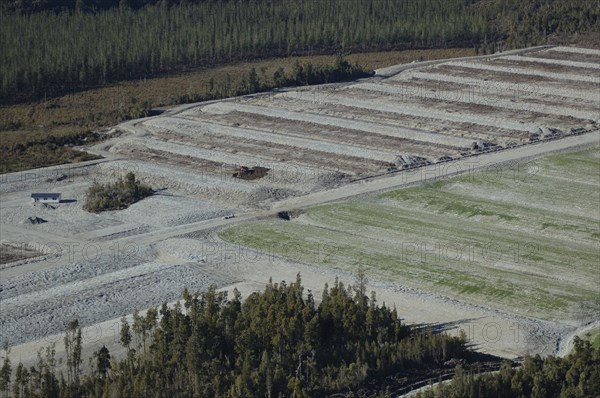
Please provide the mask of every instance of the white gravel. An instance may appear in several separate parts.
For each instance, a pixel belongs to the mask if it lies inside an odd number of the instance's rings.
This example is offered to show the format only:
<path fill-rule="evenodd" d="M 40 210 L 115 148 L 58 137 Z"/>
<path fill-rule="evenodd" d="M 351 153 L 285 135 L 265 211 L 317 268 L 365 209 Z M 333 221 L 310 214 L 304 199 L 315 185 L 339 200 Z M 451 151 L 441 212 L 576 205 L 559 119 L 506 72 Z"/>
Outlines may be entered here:
<path fill-rule="evenodd" d="M 375 100 L 363 100 L 337 93 L 335 96 L 324 98 L 320 101 L 330 104 L 338 104 L 346 106 L 355 107 L 383 112 L 387 112 L 412 116 L 445 120 L 449 122 L 470 123 L 498 128 L 529 132 L 537 129 L 536 124 L 524 123 L 519 121 L 507 120 L 499 116 L 482 115 L 472 112 L 463 112 L 457 113 L 443 109 L 443 105 L 438 105 L 441 109 L 435 108 L 433 102 L 430 107 L 425 107 L 420 104 L 412 104 L 406 101 L 400 101 L 390 98 Z M 469 147 L 474 140 L 455 137 L 451 137 L 440 134 L 434 135 L 437 144 L 444 144 L 448 145 L 450 142 L 454 145 L 465 147 Z"/>
<path fill-rule="evenodd" d="M 494 80 L 490 81 L 489 79 L 477 78 L 475 72 L 473 77 L 454 76 L 449 74 L 435 72 L 435 68 L 424 72 L 412 72 L 410 75 L 416 79 L 423 79 L 446 82 L 475 85 L 482 87 L 486 85 L 490 87 L 490 91 L 497 90 L 501 90 L 507 92 L 515 92 L 516 89 L 523 96 L 531 95 L 534 96 L 546 95 L 558 97 L 567 97 L 573 99 L 586 101 L 597 104 L 600 99 L 600 94 L 592 90 L 586 91 L 569 89 L 569 87 L 564 85 L 559 87 L 554 83 L 537 83 L 539 82 L 525 84 Z M 392 78 L 394 81 L 403 81 L 408 76 L 403 76 L 402 79 L 398 78 Z"/>
<path fill-rule="evenodd" d="M 53 333 L 59 333 L 64 330 L 66 322 L 76 318 L 84 325 L 91 325 L 107 319 L 119 317 L 132 312 L 135 308 L 142 309 L 168 301 L 179 299 L 184 288 L 188 287 L 191 291 L 204 290 L 211 284 L 224 285 L 235 281 L 233 277 L 224 279 L 223 274 L 211 276 L 199 265 L 184 262 L 173 264 L 154 261 L 130 264 L 115 260 L 109 257 L 98 261 L 61 266 L 45 272 L 33 272 L 20 278 L 3 279 L 0 283 L 0 294 L 3 310 L 0 314 L 0 323 L 5 325 L 1 340 L 16 344 L 40 338 Z"/>
<path fill-rule="evenodd" d="M 202 108 L 208 111 L 225 112 L 237 111 L 251 113 L 297 121 L 328 125 L 374 133 L 400 138 L 414 140 L 436 144 L 447 144 L 447 138 L 442 135 L 416 129 L 402 127 L 383 124 L 379 124 L 353 119 L 349 119 L 327 116 L 321 114 L 302 112 L 296 112 L 279 108 L 278 109 L 237 103 L 226 103 L 212 105 Z M 458 139 L 453 144 L 457 146 L 469 146 L 473 140 L 466 140 Z M 320 99 L 320 101 L 328 103 L 338 103 L 333 98 L 339 98 L 335 95 Z M 290 102 L 282 99 L 280 104 L 284 106 Z M 352 106 L 362 106 L 360 105 L 349 105 Z"/>
<path fill-rule="evenodd" d="M 573 61 L 556 59 L 541 58 L 522 56 L 505 56 L 500 59 L 511 61 L 520 61 L 533 62 L 542 64 L 559 65 L 580 68 L 586 68 L 591 69 L 600 70 L 600 64 L 588 62 Z"/>
<path fill-rule="evenodd" d="M 540 104 L 536 103 L 507 99 L 497 95 L 492 91 L 489 95 L 463 95 L 449 96 L 448 103 L 457 102 L 471 104 L 477 104 L 499 108 L 529 112 L 535 112 L 544 113 L 550 115 L 558 115 L 575 117 L 580 119 L 595 120 L 598 116 L 598 111 L 593 112 L 566 107 Z M 402 87 L 392 86 L 384 83 L 362 83 L 352 86 L 355 88 L 384 93 L 402 97 L 403 100 L 409 100 L 411 97 L 422 100 L 428 98 L 435 99 L 437 92 L 429 89 L 430 97 L 422 97 Z M 498 109 L 498 113 L 502 112 L 502 109 Z"/>
<path fill-rule="evenodd" d="M 557 47 L 553 47 L 545 51 L 553 51 L 571 53 L 578 54 L 582 54 L 595 55 L 600 57 L 600 50 L 594 49 L 584 48 L 568 47 L 561 46 Z"/>
<path fill-rule="evenodd" d="M 193 194 L 219 192 L 226 189 L 239 192 L 250 192 L 255 189 L 252 185 L 242 180 L 212 175 L 203 170 L 188 171 L 179 169 L 174 169 L 172 166 L 148 162 L 136 162 L 136 169 L 135 174 L 140 176 L 140 180 L 152 185 L 154 187 L 159 189 L 165 186 L 172 190 L 193 193 Z M 142 139 L 143 145 L 149 148 L 162 150 L 185 156 L 199 157 L 204 153 L 209 153 L 210 151 L 197 148 L 187 145 L 161 141 L 153 139 Z M 213 159 L 218 159 L 218 153 L 213 155 Z M 119 168 L 117 162 L 113 162 L 114 167 Z M 163 182 L 167 185 L 159 185 L 159 181 Z"/>
<path fill-rule="evenodd" d="M 538 76 L 558 80 L 583 82 L 596 84 L 600 84 L 600 78 L 597 76 L 588 76 L 563 73 L 549 72 L 541 70 L 537 70 L 526 68 L 511 67 L 507 66 L 494 65 L 493 61 L 489 63 L 475 62 L 467 62 L 456 61 L 447 63 L 444 65 L 456 66 L 473 69 L 501 72 L 524 75 Z"/>
<path fill-rule="evenodd" d="M 268 168 L 274 171 L 268 178 L 269 182 L 283 184 L 291 183 L 282 172 L 276 173 L 284 169 L 292 169 L 297 170 L 298 179 L 293 182 L 300 183 L 310 183 L 314 178 L 315 168 L 289 161 L 282 161 L 263 156 L 259 153 L 251 155 L 226 152 L 215 148 L 211 149 L 205 149 L 186 143 L 182 143 L 171 140 L 167 142 L 151 138 L 143 139 L 137 139 L 138 143 L 148 148 L 196 158 L 208 160 L 222 164 L 222 177 L 212 178 L 210 174 L 203 173 L 201 177 L 220 187 L 229 187 L 247 191 L 254 189 L 255 184 L 242 180 L 233 179 L 229 173 L 233 173 L 235 165 L 259 166 Z M 203 134 L 193 122 L 182 119 L 161 119 L 148 120 L 145 124 L 151 130 L 167 132 L 173 132 L 191 137 L 193 139 L 194 135 Z"/>
<path fill-rule="evenodd" d="M 360 146 L 345 145 L 325 140 L 315 140 L 296 137 L 291 135 L 278 132 L 274 133 L 253 129 L 234 127 L 213 123 L 203 122 L 178 118 L 176 123 L 180 124 L 178 129 L 182 129 L 181 122 L 188 124 L 184 129 L 189 131 L 192 130 L 197 132 L 218 135 L 225 135 L 236 139 L 245 140 L 249 139 L 284 145 L 292 146 L 296 147 L 300 150 L 312 150 L 340 155 L 352 156 L 381 161 L 390 162 L 394 160 L 396 153 L 393 151 L 388 151 L 384 150 L 380 151 L 367 149 Z"/>

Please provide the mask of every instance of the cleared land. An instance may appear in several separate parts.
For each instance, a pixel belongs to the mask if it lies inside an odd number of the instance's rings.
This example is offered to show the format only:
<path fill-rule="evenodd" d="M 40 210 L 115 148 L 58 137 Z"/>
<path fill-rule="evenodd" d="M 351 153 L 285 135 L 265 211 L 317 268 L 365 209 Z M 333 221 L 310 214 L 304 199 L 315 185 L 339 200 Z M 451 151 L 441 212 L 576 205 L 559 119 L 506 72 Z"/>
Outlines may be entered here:
<path fill-rule="evenodd" d="M 557 340 L 587 320 L 598 279 L 590 276 L 598 256 L 592 250 L 598 239 L 597 150 L 540 161 L 540 173 L 527 173 L 534 181 L 514 181 L 506 174 L 492 184 L 486 178 L 461 179 L 391 193 L 361 201 L 315 207 L 291 223 L 275 220 L 255 222 L 260 217 L 274 217 L 277 211 L 308 207 L 355 195 L 419 182 L 412 169 L 402 170 L 426 159 L 436 167 L 523 158 L 597 141 L 598 99 L 589 80 L 600 64 L 600 54 L 586 50 L 541 49 L 492 57 L 411 65 L 387 79 L 380 75 L 357 82 L 287 90 L 177 107 L 157 116 L 118 125 L 115 136 L 88 149 L 106 158 L 80 164 L 2 175 L 0 211 L 3 247 L 27 247 L 44 255 L 3 264 L 0 286 L 2 341 L 39 345 L 39 337 L 61 332 L 66 322 L 76 316 L 85 327 L 111 321 L 131 312 L 178 298 L 184 287 L 197 291 L 214 283 L 223 288 L 235 284 L 248 292 L 261 287 L 269 278 L 290 280 L 300 271 L 307 286 L 317 293 L 337 276 L 349 281 L 358 265 L 368 266 L 372 285 L 382 300 L 400 306 L 411 322 L 448 322 L 445 327 L 496 322 L 507 334 L 513 322 L 530 326 L 537 340 L 502 341 L 498 346 L 480 334 L 471 338 L 485 350 L 512 357 L 530 352 L 554 352 Z M 93 181 L 107 182 L 130 171 L 160 192 L 121 211 L 93 215 L 82 210 L 83 194 Z M 531 70 L 531 58 L 567 60 L 574 50 L 590 73 L 580 81 L 581 74 L 546 70 L 547 62 L 540 62 L 535 74 L 510 74 L 480 66 L 500 62 L 520 63 L 523 71 Z M 256 250 L 221 241 L 216 234 L 220 228 L 240 223 L 222 236 L 254 247 L 292 242 L 293 246 L 275 247 L 276 253 L 255 259 Z M 64 202 L 52 207 L 32 206 L 28 198 L 32 191 L 61 192 Z M 259 179 L 234 178 L 238 165 L 268 167 L 268 173 Z M 446 258 L 457 258 L 459 244 L 471 247 L 451 263 Z M 435 262 L 436 245 L 448 245 Z M 27 217 L 40 217 L 48 222 L 33 225 Z M 425 244 L 425 262 L 419 256 L 419 244 Z M 301 257 L 280 250 L 296 251 L 299 244 Z M 25 352 L 15 346 L 12 356 Z M 483 152 L 508 147 L 507 151 Z"/>
<path fill-rule="evenodd" d="M 279 220 L 260 221 L 240 225 L 223 231 L 220 236 L 226 240 L 297 261 L 312 263 L 352 272 L 363 266 L 372 277 L 512 312 L 550 320 L 572 321 L 574 317 L 582 317 L 581 308 L 588 308 L 587 318 L 593 319 L 598 309 L 597 289 L 600 284 L 597 248 L 600 240 L 598 200 L 600 185 L 600 149 L 595 148 L 581 153 L 557 155 L 510 169 L 496 169 L 418 187 L 389 192 L 366 200 L 332 204 L 308 209 L 305 215 L 291 222 Z M 331 248 L 328 256 L 314 257 L 314 248 L 325 243 Z"/>
<path fill-rule="evenodd" d="M 32 248 L 31 248 L 26 245 L 18 245 L 0 244 L 0 267 L 4 264 L 12 263 L 17 261 L 39 256 L 41 253 Z"/>
<path fill-rule="evenodd" d="M 481 150 L 472 145 L 477 142 L 487 148 L 499 148 L 563 136 L 596 128 L 599 117 L 595 87 L 600 84 L 594 73 L 600 64 L 600 54 L 593 50 L 573 50 L 553 48 L 501 56 L 449 61 L 406 70 L 387 79 L 374 78 L 351 84 L 338 84 L 249 96 L 190 107 L 178 113 L 151 119 L 129 128 L 135 135 L 111 148 L 111 153 L 120 154 L 152 151 L 155 159 L 221 163 L 232 172 L 237 165 L 270 167 L 270 177 L 253 183 L 268 189 L 287 190 L 285 196 L 329 187 L 349 180 L 384 173 L 391 169 L 411 166 L 410 159 L 422 159 L 431 162 L 474 154 Z M 542 57 L 538 63 L 533 55 L 540 54 L 548 56 L 565 52 L 595 57 L 596 62 L 573 62 Z M 408 165 L 398 158 L 403 155 L 409 157 Z M 296 176 L 290 177 L 289 169 L 296 171 Z"/>
<path fill-rule="evenodd" d="M 253 68 L 258 72 L 262 83 L 272 85 L 274 72 L 281 67 L 288 74 L 296 63 L 311 63 L 316 66 L 329 65 L 335 60 L 334 56 L 320 55 L 278 58 L 205 68 L 162 77 L 123 82 L 53 98 L 48 98 L 35 103 L 26 103 L 0 107 L 0 139 L 4 147 L 10 148 L 19 144 L 27 146 L 28 142 L 48 142 L 49 136 L 60 138 L 72 137 L 85 132 L 116 124 L 127 114 L 136 113 L 140 105 L 148 103 L 155 107 L 171 106 L 190 101 L 185 98 L 210 95 L 212 81 L 215 88 L 237 87 Z M 467 56 L 475 54 L 473 48 L 454 48 L 448 49 L 415 50 L 351 54 L 347 58 L 349 62 L 358 63 L 368 70 L 399 63 L 407 63 L 417 60 L 428 60 Z M 0 161 L 0 173 L 4 173 L 55 164 L 83 161 L 81 154 L 68 147 L 61 147 L 59 151 L 49 151 L 42 143 L 36 151 L 28 151 L 28 157 L 15 158 L 11 153 L 4 153 Z"/>

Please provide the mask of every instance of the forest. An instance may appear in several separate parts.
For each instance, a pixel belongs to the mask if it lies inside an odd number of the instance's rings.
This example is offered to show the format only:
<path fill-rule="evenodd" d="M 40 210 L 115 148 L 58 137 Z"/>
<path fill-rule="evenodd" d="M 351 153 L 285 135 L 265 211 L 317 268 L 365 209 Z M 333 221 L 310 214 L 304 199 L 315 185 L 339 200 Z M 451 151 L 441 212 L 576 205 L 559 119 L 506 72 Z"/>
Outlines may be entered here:
<path fill-rule="evenodd" d="M 366 277 L 359 272 L 356 283 L 347 287 L 337 280 L 332 287 L 325 286 L 320 304 L 316 304 L 312 293 L 303 289 L 300 276 L 292 283 L 269 283 L 262 292 L 254 292 L 244 300 L 236 290 L 231 298 L 213 288 L 201 293 L 183 292 L 183 303 L 170 307 L 166 305 L 148 310 L 144 316 L 135 311 L 131 324 L 123 317 L 118 340 L 126 352 L 122 359 L 114 358 L 105 346 L 99 347 L 89 362 L 89 371 L 83 373 L 84 361 L 81 355 L 82 336 L 80 324 L 75 319 L 67 325 L 64 340 L 66 351 L 65 368 L 59 371 L 53 345 L 40 352 L 37 365 L 28 368 L 18 363 L 12 378 L 13 365 L 6 358 L 0 371 L 0 392 L 17 397 L 258 397 L 325 397 L 334 393 L 354 391 L 375 378 L 395 374 L 403 375 L 415 370 L 442 367 L 445 361 L 470 357 L 464 335 L 453 336 L 443 333 L 435 333 L 429 328 L 409 327 L 402 322 L 397 309 L 378 304 L 374 292 L 368 298 Z"/>
<path fill-rule="evenodd" d="M 573 351 L 564 358 L 555 357 L 551 356 L 543 359 L 538 355 L 526 358 L 519 369 L 512 368 L 509 363 L 504 363 L 499 372 L 480 375 L 475 372 L 458 371 L 450 383 L 439 384 L 435 387 L 417 395 L 416 398 L 467 398 L 490 397 L 505 398 L 520 397 L 543 398 L 577 398 L 598 397 L 600 389 L 600 348 L 591 346 L 590 342 L 575 337 Z"/>
<path fill-rule="evenodd" d="M 0 16 L 0 102 L 12 103 L 72 92 L 121 80 L 147 77 L 244 60 L 293 55 L 417 48 L 470 47 L 486 52 L 543 43 L 547 36 L 556 33 L 600 31 L 598 2 L 589 0 L 525 0 L 474 1 L 470 0 L 333 0 L 321 1 L 251 0 L 160 0 L 69 0 L 59 1 L 37 0 L 16 0 L 3 3 Z"/>
<path fill-rule="evenodd" d="M 21 364 L 12 365 L 6 354 L 11 349 L 6 346 L 0 373 L 0 395 L 20 398 L 103 397 L 327 397 L 391 397 L 389 379 L 403 380 L 421 369 L 420 380 L 440 369 L 454 372 L 453 379 L 419 393 L 416 398 L 527 397 L 536 398 L 595 397 L 600 389 L 600 348 L 576 336 L 573 350 L 565 357 L 525 357 L 518 368 L 510 361 L 504 361 L 494 372 L 482 371 L 481 358 L 468 348 L 464 334 L 453 336 L 424 327 L 408 326 L 402 322 L 398 310 L 378 303 L 374 292 L 367 296 L 367 277 L 359 270 L 355 283 L 347 286 L 336 280 L 332 288 L 325 285 L 321 302 L 317 304 L 310 290 L 305 291 L 299 274 L 294 282 L 268 283 L 263 291 L 253 293 L 244 300 L 236 289 L 231 297 L 212 288 L 194 295 L 184 289 L 182 301 L 170 307 L 165 304 L 141 314 L 135 310 L 132 322 L 122 317 L 118 340 L 125 353 L 117 358 L 103 345 L 85 363 L 82 357 L 82 328 L 76 319 L 66 325 L 63 343 L 67 352 L 62 365 L 56 360 L 56 345 L 51 345 L 39 351 L 37 364 L 28 368 Z"/>

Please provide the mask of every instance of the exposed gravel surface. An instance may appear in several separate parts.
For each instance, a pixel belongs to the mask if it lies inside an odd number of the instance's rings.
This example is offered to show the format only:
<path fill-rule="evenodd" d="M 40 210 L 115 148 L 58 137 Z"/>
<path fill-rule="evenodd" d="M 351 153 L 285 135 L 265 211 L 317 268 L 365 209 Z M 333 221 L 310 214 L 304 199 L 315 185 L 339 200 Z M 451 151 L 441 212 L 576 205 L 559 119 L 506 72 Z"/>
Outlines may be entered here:
<path fill-rule="evenodd" d="M 517 62 L 522 61 L 538 63 L 554 65 L 558 65 L 571 67 L 578 68 L 587 68 L 596 70 L 600 70 L 600 66 L 596 63 L 572 61 L 556 59 L 550 59 L 538 58 L 526 56 L 507 56 L 502 58 L 502 59 L 510 61 L 515 61 Z"/>
<path fill-rule="evenodd" d="M 561 73 L 548 72 L 540 70 L 533 70 L 526 68 L 512 67 L 495 65 L 493 62 L 489 63 L 477 62 L 452 62 L 448 64 L 468 68 L 482 70 L 486 70 L 516 74 L 520 74 L 538 76 L 559 80 L 573 81 L 590 83 L 596 86 L 600 83 L 598 76 L 580 75 Z"/>
<path fill-rule="evenodd" d="M 114 320 L 133 311 L 180 298 L 184 286 L 193 291 L 206 289 L 211 283 L 223 287 L 234 284 L 247 292 L 262 288 L 269 277 L 290 280 L 301 271 L 307 286 L 317 293 L 340 272 L 274 258 L 247 264 L 222 255 L 224 249 L 230 254 L 241 248 L 221 246 L 219 240 L 203 241 L 219 228 L 260 217 L 274 217 L 278 210 L 290 210 L 425 182 L 420 170 L 371 178 L 386 171 L 382 164 L 391 161 L 403 146 L 392 147 L 390 139 L 407 141 L 406 151 L 433 157 L 446 152 L 455 156 L 477 140 L 527 141 L 530 133 L 555 122 L 563 129 L 594 126 L 583 121 L 566 117 L 599 119 L 593 108 L 600 103 L 597 77 L 545 71 L 552 65 L 600 69 L 600 50 L 560 48 L 528 53 L 541 68 L 499 66 L 485 60 L 445 62 L 438 66 L 411 66 L 380 85 L 376 79 L 303 89 L 315 95 L 296 98 L 281 92 L 177 107 L 158 117 L 126 122 L 118 127 L 126 133 L 91 148 L 106 159 L 1 176 L 0 183 L 1 243 L 25 245 L 44 254 L 3 265 L 0 292 L 2 339 L 15 346 L 11 354 L 14 360 L 47 341 L 38 338 L 63 331 L 65 323 L 76 316 L 85 327 Z M 555 352 L 557 340 L 580 326 L 576 321 L 569 324 L 549 323 L 443 297 L 431 292 L 420 291 L 372 280 L 380 301 L 396 304 L 411 322 L 439 323 L 466 328 L 475 324 L 473 341 L 487 351 L 513 357 L 528 352 Z M 160 192 L 122 211 L 91 214 L 81 209 L 86 190 L 94 180 L 105 182 L 132 170 L 140 179 Z M 485 108 L 479 100 L 432 101 L 395 99 L 398 84 L 418 82 L 492 86 L 500 90 L 493 105 Z M 464 169 L 478 165 L 527 159 L 546 153 L 599 142 L 594 133 L 456 160 L 452 165 Z M 481 328 L 493 321 L 510 337 L 515 325 L 527 329 L 526 338 L 492 341 L 481 335 Z M 250 181 L 231 178 L 232 167 L 239 164 L 272 168 L 274 172 L 261 179 Z M 28 196 L 33 192 L 61 192 L 68 201 L 53 208 L 30 205 Z M 511 102 L 510 93 L 525 82 L 535 90 L 520 90 L 519 101 Z M 25 220 L 34 215 L 49 222 L 34 225 Z M 534 61 L 511 55 L 505 58 L 513 63 Z M 289 129 L 266 128 L 268 123 L 285 123 Z M 294 179 L 280 171 L 295 169 Z M 367 178 L 349 185 L 353 177 Z M 55 181 L 63 172 L 70 178 Z M 208 257 L 204 255 L 208 246 L 213 250 Z M 246 115 L 244 120 L 234 120 L 240 114 Z M 336 129 L 347 131 L 335 137 Z M 319 136 L 320 127 L 328 131 Z"/>
<path fill-rule="evenodd" d="M 413 97 L 415 100 L 428 101 L 436 101 L 450 103 L 454 102 L 462 104 L 477 104 L 492 108 L 491 110 L 496 113 L 504 109 L 508 110 L 519 111 L 519 115 L 524 118 L 529 117 L 533 112 L 536 117 L 547 115 L 560 115 L 572 118 L 573 117 L 586 120 L 598 118 L 598 110 L 581 110 L 566 106 L 546 105 L 527 102 L 522 99 L 517 102 L 513 99 L 487 95 L 461 95 L 459 91 L 456 96 L 449 92 L 445 97 L 443 93 L 436 93 L 441 88 L 438 86 L 431 87 L 428 98 L 421 95 L 421 90 L 423 87 L 423 82 L 415 83 L 410 82 L 399 87 L 394 85 L 385 84 L 365 83 L 358 84 L 352 87 L 360 89 L 379 92 L 401 97 L 403 101 L 410 101 Z M 462 94 L 466 94 L 463 90 Z"/>
<path fill-rule="evenodd" d="M 437 134 L 429 132 L 378 124 L 352 119 L 346 119 L 331 117 L 319 114 L 302 113 L 290 111 L 283 109 L 276 109 L 251 105 L 231 103 L 224 103 L 226 104 L 212 105 L 203 109 L 211 111 L 216 108 L 221 112 L 234 111 L 251 112 L 267 116 L 284 118 L 294 121 L 301 121 L 361 130 L 374 133 L 383 134 L 395 137 L 420 141 L 438 144 L 445 144 L 445 140 Z M 325 103 L 341 103 L 345 105 L 341 100 L 337 101 L 339 97 L 337 96 L 325 97 L 319 100 Z M 466 140 L 458 140 L 454 145 L 463 146 L 467 146 L 471 143 Z M 349 103 L 349 106 L 356 106 L 363 107 L 361 102 L 358 99 L 356 104 Z"/>
<path fill-rule="evenodd" d="M 558 95 L 574 99 L 582 99 L 595 104 L 599 99 L 599 95 L 592 90 L 577 90 L 569 88 L 569 85 L 564 85 L 559 89 L 555 87 L 536 82 L 521 86 L 516 82 L 497 80 L 489 83 L 489 79 L 480 78 L 472 74 L 468 76 L 455 76 L 444 73 L 439 73 L 433 68 L 431 71 L 420 72 L 416 72 L 411 75 L 415 78 L 434 80 L 444 82 L 450 82 L 464 84 L 475 84 L 480 86 L 487 85 L 493 89 L 508 92 L 512 92 L 520 88 L 525 96 L 529 91 L 535 95 L 551 95 L 556 96 Z"/>

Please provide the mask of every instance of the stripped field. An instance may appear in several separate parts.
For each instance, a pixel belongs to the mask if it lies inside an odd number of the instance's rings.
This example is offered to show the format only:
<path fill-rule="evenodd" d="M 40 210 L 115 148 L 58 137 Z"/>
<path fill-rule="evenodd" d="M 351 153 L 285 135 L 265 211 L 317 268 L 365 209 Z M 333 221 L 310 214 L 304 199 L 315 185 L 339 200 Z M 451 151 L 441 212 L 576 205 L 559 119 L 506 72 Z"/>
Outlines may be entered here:
<path fill-rule="evenodd" d="M 231 205 L 242 203 L 256 204 L 254 191 L 262 190 L 286 192 L 278 197 L 299 195 L 329 188 L 355 180 L 415 166 L 424 159 L 432 163 L 476 154 L 484 148 L 500 149 L 597 129 L 600 116 L 598 110 L 600 81 L 596 75 L 600 67 L 600 50 L 557 47 L 483 57 L 450 60 L 412 66 L 395 74 L 386 72 L 361 81 L 283 90 L 200 104 L 142 121 L 133 136 L 121 137 L 109 151 L 135 159 L 151 158 L 169 168 L 192 170 L 198 164 L 207 178 L 221 180 L 218 195 Z M 238 165 L 268 167 L 267 178 L 232 184 L 233 173 Z M 174 181 L 168 187 L 187 185 L 186 192 L 203 192 L 202 199 L 213 200 L 213 191 L 194 186 L 193 177 L 186 181 Z M 169 172 L 154 176 L 147 172 L 145 177 L 151 181 L 170 180 Z M 228 186 L 232 188 L 231 195 L 227 195 Z"/>
<path fill-rule="evenodd" d="M 243 224 L 220 232 L 223 239 L 268 252 L 293 260 L 355 272 L 359 266 L 365 267 L 372 278 L 393 281 L 405 285 L 514 313 L 547 319 L 566 320 L 593 316 L 598 307 L 597 288 L 600 282 L 597 247 L 600 243 L 600 147 L 578 153 L 557 155 L 508 168 L 489 170 L 420 187 L 393 191 L 365 200 L 326 205 L 308 209 L 306 215 L 291 222 L 272 220 Z M 315 256 L 315 247 L 329 247 L 327 256 Z"/>

